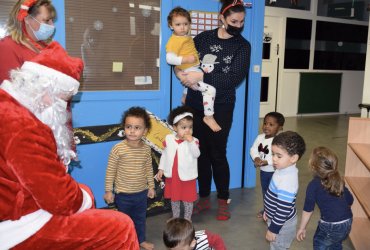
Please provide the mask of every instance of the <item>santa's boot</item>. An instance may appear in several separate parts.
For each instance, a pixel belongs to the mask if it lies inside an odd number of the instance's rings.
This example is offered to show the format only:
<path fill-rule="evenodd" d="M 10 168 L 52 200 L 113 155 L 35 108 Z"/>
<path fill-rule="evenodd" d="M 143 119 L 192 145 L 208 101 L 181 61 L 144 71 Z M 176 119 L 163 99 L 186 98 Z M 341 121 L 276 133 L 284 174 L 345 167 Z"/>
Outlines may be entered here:
<path fill-rule="evenodd" d="M 195 205 L 193 210 L 193 214 L 198 214 L 202 212 L 210 209 L 210 198 L 208 197 L 200 197 L 196 204 Z"/>
<path fill-rule="evenodd" d="M 226 220 L 230 219 L 231 215 L 230 216 L 229 205 L 229 200 L 219 199 L 218 200 L 218 205 L 217 220 Z"/>

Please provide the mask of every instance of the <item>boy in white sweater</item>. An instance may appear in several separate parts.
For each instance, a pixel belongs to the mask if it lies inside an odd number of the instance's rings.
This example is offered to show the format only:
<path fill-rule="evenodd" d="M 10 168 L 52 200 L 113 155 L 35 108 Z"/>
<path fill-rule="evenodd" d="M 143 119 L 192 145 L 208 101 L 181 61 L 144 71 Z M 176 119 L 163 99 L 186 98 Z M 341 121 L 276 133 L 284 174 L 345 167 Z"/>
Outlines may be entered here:
<path fill-rule="evenodd" d="M 250 155 L 253 161 L 256 168 L 260 167 L 260 181 L 262 190 L 262 194 L 264 198 L 264 196 L 267 190 L 273 174 L 275 170 L 272 163 L 271 144 L 273 139 L 283 128 L 285 122 L 285 118 L 281 113 L 277 112 L 271 112 L 265 115 L 262 127 L 262 132 L 264 133 L 258 135 L 253 144 L 250 150 Z M 263 214 L 263 209 L 257 213 L 257 218 L 262 218 Z"/>

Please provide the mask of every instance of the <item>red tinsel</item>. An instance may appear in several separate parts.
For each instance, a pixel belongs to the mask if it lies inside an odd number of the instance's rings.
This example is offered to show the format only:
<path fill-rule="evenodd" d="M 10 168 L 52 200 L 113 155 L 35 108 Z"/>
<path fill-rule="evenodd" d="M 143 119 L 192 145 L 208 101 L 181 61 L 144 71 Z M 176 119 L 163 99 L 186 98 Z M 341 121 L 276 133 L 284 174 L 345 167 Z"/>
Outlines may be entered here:
<path fill-rule="evenodd" d="M 20 8 L 19 12 L 18 13 L 17 18 L 19 21 L 23 21 L 26 16 L 28 16 L 28 12 L 29 8 L 33 6 L 37 1 L 38 0 L 27 0 L 25 1 L 24 1 Z"/>

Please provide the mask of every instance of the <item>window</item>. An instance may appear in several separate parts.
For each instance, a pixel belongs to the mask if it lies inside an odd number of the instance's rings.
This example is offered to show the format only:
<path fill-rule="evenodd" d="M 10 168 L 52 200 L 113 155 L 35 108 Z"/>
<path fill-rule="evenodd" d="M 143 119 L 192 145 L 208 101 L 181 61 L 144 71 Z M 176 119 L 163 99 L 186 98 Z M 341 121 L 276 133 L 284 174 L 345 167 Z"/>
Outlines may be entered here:
<path fill-rule="evenodd" d="M 345 1 L 341 0 L 333 0 L 329 1 L 325 0 L 318 0 L 318 11 L 317 15 L 320 16 L 334 17 L 337 18 L 350 19 L 363 21 L 367 21 L 369 16 L 367 12 L 366 7 L 370 4 L 370 0 L 349 0 Z"/>
<path fill-rule="evenodd" d="M 286 8 L 294 9 L 305 10 L 309 11 L 310 10 L 311 0 L 265 0 L 265 6 L 275 7 Z"/>
<path fill-rule="evenodd" d="M 15 3 L 15 1 L 11 0 L 3 0 L 5 1 L 1 1 L 0 16 L 0 39 L 6 36 L 6 25 L 9 17 L 9 13 L 10 13 Z"/>
<path fill-rule="evenodd" d="M 159 42 L 160 20 L 160 0 L 131 0 L 127 1 L 107 0 L 103 1 L 99 0 L 65 0 L 66 22 L 66 47 L 70 54 L 83 58 L 85 65 L 84 73 L 80 90 L 150 90 L 159 90 Z"/>
<path fill-rule="evenodd" d="M 364 70 L 365 68 L 366 52 L 368 27 L 366 26 L 319 21 L 318 20 L 316 28 L 315 50 L 314 59 L 314 69 L 346 70 Z"/>
<path fill-rule="evenodd" d="M 269 77 L 261 77 L 261 87 L 260 98 L 260 102 L 267 102 L 268 100 L 269 81 Z"/>
<path fill-rule="evenodd" d="M 303 19 L 287 18 L 286 31 L 285 57 L 284 64 L 284 68 L 289 69 L 308 69 L 309 67 L 310 46 L 312 21 Z"/>

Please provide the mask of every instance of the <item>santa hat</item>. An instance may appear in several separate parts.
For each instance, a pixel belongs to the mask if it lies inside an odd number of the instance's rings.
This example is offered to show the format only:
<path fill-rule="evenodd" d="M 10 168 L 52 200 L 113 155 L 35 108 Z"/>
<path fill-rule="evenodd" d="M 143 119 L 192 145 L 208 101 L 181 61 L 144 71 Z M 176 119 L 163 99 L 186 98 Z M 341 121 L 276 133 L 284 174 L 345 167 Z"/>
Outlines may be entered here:
<path fill-rule="evenodd" d="M 53 41 L 35 57 L 29 61 L 27 61 L 22 65 L 21 69 L 23 70 L 36 72 L 41 75 L 45 76 L 53 80 L 56 87 L 61 91 L 70 93 L 73 95 L 77 93 L 79 86 L 79 81 L 81 74 L 83 70 L 83 61 L 79 58 L 72 57 L 68 55 L 65 49 L 57 42 Z"/>

